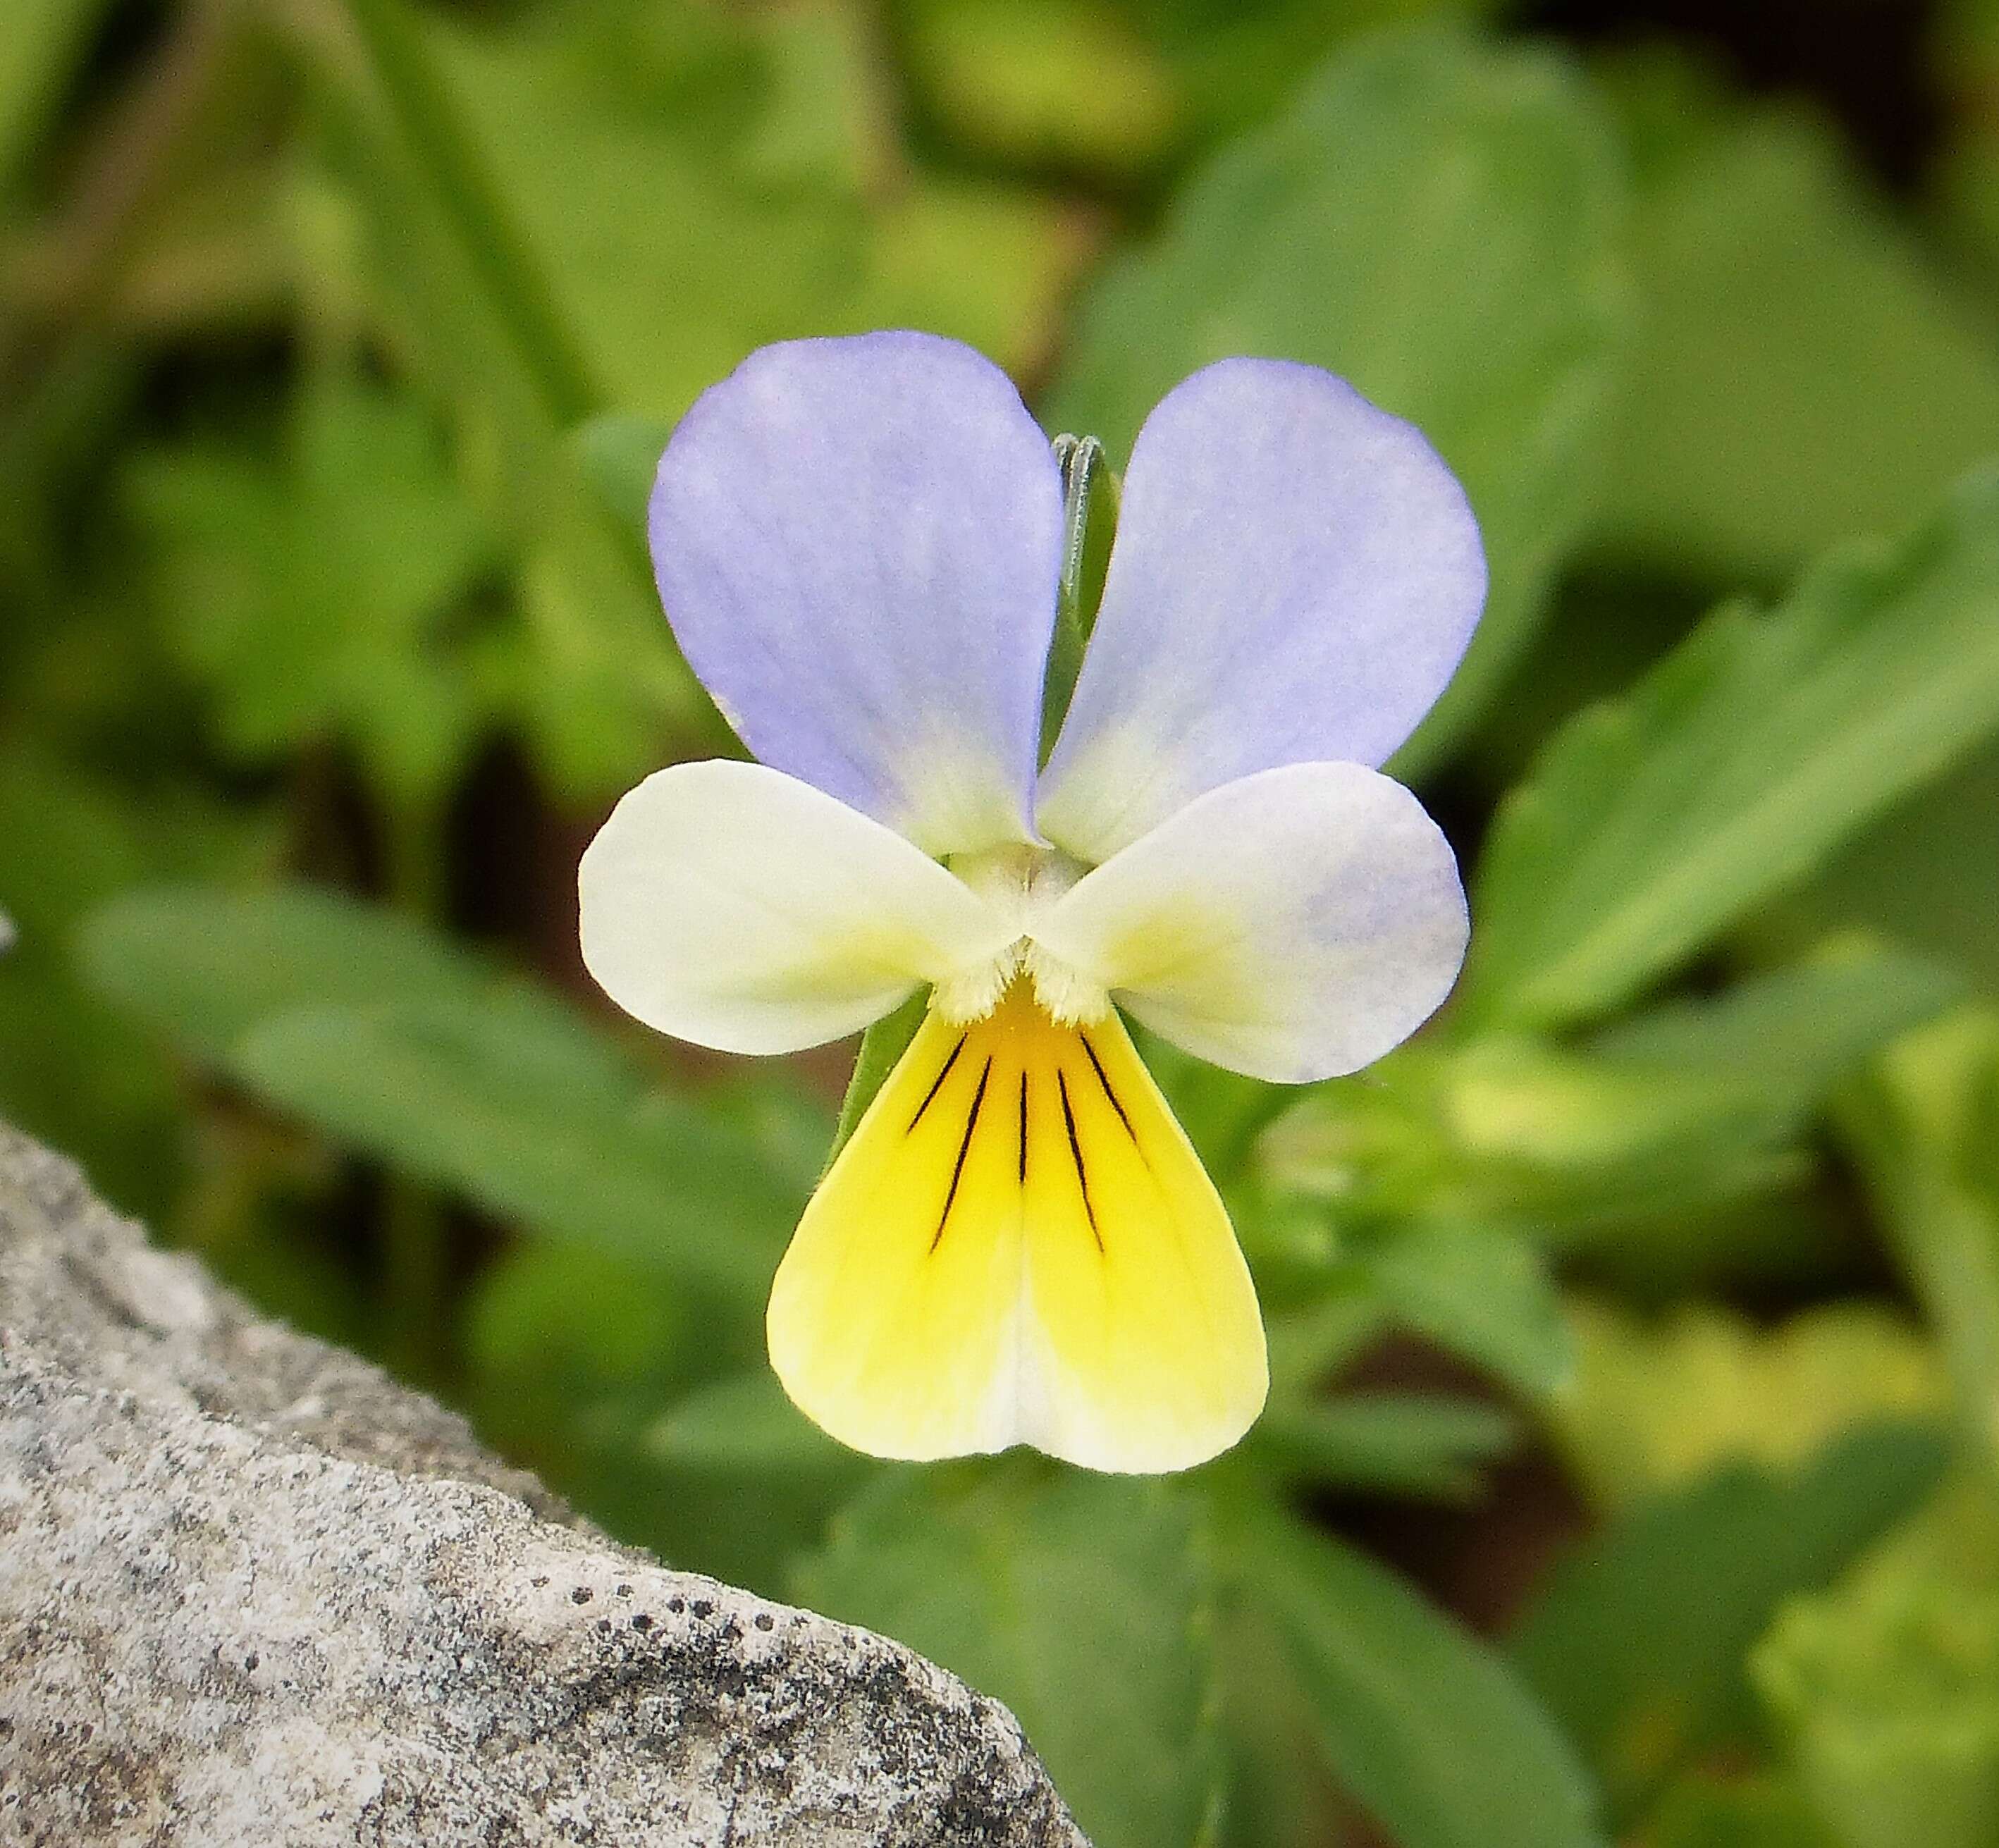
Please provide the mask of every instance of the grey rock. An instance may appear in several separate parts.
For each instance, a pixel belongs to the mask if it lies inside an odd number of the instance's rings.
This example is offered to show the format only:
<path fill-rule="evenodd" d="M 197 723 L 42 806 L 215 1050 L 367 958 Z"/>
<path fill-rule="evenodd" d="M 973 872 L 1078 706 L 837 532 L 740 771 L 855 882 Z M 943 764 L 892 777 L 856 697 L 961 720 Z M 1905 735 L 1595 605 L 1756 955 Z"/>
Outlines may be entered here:
<path fill-rule="evenodd" d="M 261 1319 L 186 1258 L 161 1252 L 94 1199 L 69 1165 L 0 1126 L 0 1843 L 88 1848 L 101 1844 L 524 1848 L 535 1845 L 986 1844 L 1086 1848 L 1010 1714 L 908 1650 L 875 1635 L 659 1565 L 594 1533 L 531 1479 L 484 1452 L 462 1421 L 359 1361 Z"/>

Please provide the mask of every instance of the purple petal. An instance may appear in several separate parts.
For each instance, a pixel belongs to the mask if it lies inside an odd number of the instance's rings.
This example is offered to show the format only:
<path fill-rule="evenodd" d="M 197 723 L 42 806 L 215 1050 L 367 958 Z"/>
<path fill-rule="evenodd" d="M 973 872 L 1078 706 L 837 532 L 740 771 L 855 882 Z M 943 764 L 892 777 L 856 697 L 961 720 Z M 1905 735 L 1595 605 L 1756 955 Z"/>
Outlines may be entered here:
<path fill-rule="evenodd" d="M 916 332 L 792 342 L 761 348 L 689 410 L 663 455 L 650 505 L 650 535 L 660 596 L 684 656 L 753 753 L 941 854 L 1029 836 L 1045 657 L 1054 618 L 1061 539 L 1061 486 L 1049 445 L 1004 373 L 968 347 Z"/>
<path fill-rule="evenodd" d="M 1485 597 L 1486 570 L 1475 520 L 1457 481 L 1415 427 L 1377 409 L 1332 374 L 1292 362 L 1239 358 L 1211 365 L 1178 386 L 1151 414 L 1134 445 L 1102 606 L 1062 732 L 1041 780 L 1037 817 L 1045 834 L 1088 860 L 1103 860 L 1206 791 L 1257 771 L 1294 763 L 1338 760 L 1378 767 L 1409 734 L 1443 690 L 1465 650 Z"/>

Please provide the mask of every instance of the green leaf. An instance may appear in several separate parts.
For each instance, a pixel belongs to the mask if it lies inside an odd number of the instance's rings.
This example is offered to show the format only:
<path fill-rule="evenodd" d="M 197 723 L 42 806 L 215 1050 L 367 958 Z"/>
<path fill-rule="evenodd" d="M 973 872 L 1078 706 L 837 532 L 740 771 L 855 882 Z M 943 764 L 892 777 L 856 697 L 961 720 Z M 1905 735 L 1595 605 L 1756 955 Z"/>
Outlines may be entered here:
<path fill-rule="evenodd" d="M 1942 1422 L 1949 1410 L 1949 1386 L 1933 1348 L 1907 1314 L 1883 1304 L 1861 1299 L 1824 1303 L 1769 1325 L 1714 1302 L 1682 1302 L 1656 1318 L 1617 1309 L 1597 1297 L 1575 1297 L 1569 1305 L 1579 1360 L 1573 1385 L 1550 1407 L 1552 1434 L 1585 1493 L 1599 1509 L 1618 1510 L 1662 1490 L 1675 1490 L 1727 1464 L 1745 1462 L 1787 1471 L 1800 1467 L 1848 1429 L 1883 1421 Z"/>
<path fill-rule="evenodd" d="M 593 1033 L 545 1001 L 493 997 L 473 1007 L 434 1001 L 369 1006 L 296 1007 L 254 1028 L 230 1050 L 227 1067 L 242 1082 L 340 1140 L 549 1237 L 573 1240 L 715 1291 L 744 1315 L 757 1309 L 804 1202 L 773 1175 L 762 1149 L 695 1105 L 655 1092 Z"/>
<path fill-rule="evenodd" d="M 705 1106 L 719 1120 L 755 1140 L 770 1168 L 802 1199 L 815 1186 L 825 1169 L 826 1150 L 836 1126 L 836 1112 L 823 1096 L 788 1081 L 790 1068 L 749 1060 L 702 1081 L 699 1092 Z"/>
<path fill-rule="evenodd" d="M 792 1576 L 795 1562 L 819 1543 L 831 1517 L 870 1473 L 868 1459 L 849 1456 L 846 1470 L 779 1473 L 691 1468 L 654 1461 L 643 1450 L 648 1407 L 597 1407 L 580 1424 L 577 1441 L 587 1448 L 587 1469 L 580 1486 L 580 1501 L 619 1537 L 682 1569 L 705 1573 L 777 1600 L 792 1600 Z"/>
<path fill-rule="evenodd" d="M 1965 1011 L 1900 1043 L 1841 1101 L 1838 1120 L 1875 1205 L 1882 1232 L 1943 1348 L 1967 1433 L 1978 1454 L 1989 1459 L 1999 1452 L 1999 1018 L 1981 1009 Z"/>
<path fill-rule="evenodd" d="M 1610 382 L 1623 308 L 1616 255 L 1619 164 L 1590 98 L 1565 65 L 1543 54 L 1495 49 L 1443 33 L 1412 32 L 1378 36 L 1336 57 L 1281 119 L 1229 147 L 1189 184 L 1153 247 L 1114 267 L 1090 296 L 1048 407 L 1052 427 L 1099 436 L 1121 462 L 1145 414 L 1173 384 L 1206 362 L 1243 352 L 1312 362 L 1351 379 L 1375 402 L 1419 425 L 1463 479 L 1480 520 L 1492 572 L 1492 593 L 1472 652 L 1444 704 L 1399 760 L 1404 770 L 1435 761 L 1474 715 L 1533 629 L 1547 584 L 1585 517 L 1595 439 Z"/>
<path fill-rule="evenodd" d="M 522 234 L 476 139 L 463 122 L 448 80 L 438 67 L 416 12 L 402 0 L 348 0 L 346 9 L 386 101 L 478 276 L 485 298 L 506 324 L 514 350 L 532 371 L 546 411 L 558 426 L 566 425 L 594 409 L 598 390 L 579 341 L 559 306 L 532 247 Z"/>
<path fill-rule="evenodd" d="M 618 1254 L 579 1244 L 530 1240 L 500 1253 L 476 1278 L 466 1317 L 463 1348 L 483 1406 L 518 1392 L 528 1428 L 545 1431 L 553 1412 L 622 1393 L 663 1394 L 685 1387 L 691 1351 L 712 1365 L 716 1330 L 696 1324 L 700 1306 L 650 1267 L 636 1269 Z M 497 1439 L 518 1434 L 489 1431 Z"/>
<path fill-rule="evenodd" d="M 1502 1409 L 1470 1400 L 1425 1393 L 1351 1392 L 1307 1403 L 1273 1402 L 1251 1434 L 1252 1454 L 1288 1479 L 1338 1489 L 1461 1502 L 1474 1499 L 1483 1483 L 1482 1469 L 1512 1448 L 1519 1435 L 1517 1421 Z"/>
<path fill-rule="evenodd" d="M 1565 1383 L 1574 1368 L 1573 1343 L 1543 1256 L 1524 1238 L 1498 1228 L 1446 1222 L 1417 1222 L 1388 1232 L 1357 1255 L 1362 1270 L 1394 1319 L 1484 1367 L 1533 1399 L 1545 1397 Z"/>
<path fill-rule="evenodd" d="M 593 418 L 573 432 L 570 440 L 585 473 L 608 509 L 624 528 L 643 543 L 646 534 L 648 505 L 660 462 L 671 433 L 671 426 L 661 420 L 615 412 Z"/>
<path fill-rule="evenodd" d="M 1938 963 L 1904 952 L 1866 950 L 1764 972 L 1734 985 L 1717 997 L 1678 1000 L 1621 1022 L 1593 1038 L 1592 1051 L 1621 1064 L 1720 1075 L 1755 1094 L 1773 1121 L 1801 1120 L 1860 1064 L 1900 1035 L 1929 1020 L 1965 996 L 1963 980 Z"/>
<path fill-rule="evenodd" d="M 493 549 L 480 522 L 445 469 L 436 434 L 421 406 L 342 373 L 313 378 L 293 403 L 277 465 L 244 448 L 210 442 L 152 454 L 133 466 L 126 485 L 158 562 L 159 607 L 170 643 L 186 667 L 211 690 L 220 742 L 232 755 L 258 764 L 330 738 L 350 742 L 390 797 L 434 802 L 462 767 L 481 718 L 482 696 L 466 650 L 445 629 L 490 562 Z"/>
<path fill-rule="evenodd" d="M 99 989 L 201 1057 L 220 1061 L 255 1024 L 303 1004 L 366 1005 L 400 999 L 480 1005 L 500 985 L 496 973 L 404 917 L 319 888 L 301 885 L 246 892 L 196 886 L 150 888 L 117 898 L 92 914 L 78 936 L 78 954 L 87 975 Z"/>
<path fill-rule="evenodd" d="M 1398 1050 L 1360 1083 L 1314 1087 L 1262 1133 L 1256 1146 L 1257 1190 L 1235 1196 L 1245 1250 L 1267 1282 L 1280 1250 L 1322 1275 L 1329 1263 L 1359 1264 L 1410 1224 L 1436 1221 L 1576 1251 L 1647 1290 L 1684 1287 L 1689 1278 L 1829 1275 L 1852 1260 L 1852 1234 L 1812 1188 L 1821 1159 L 1807 1116 L 1817 1097 L 1717 1067 L 1632 1062 L 1498 1033 L 1455 1045 L 1435 1041 Z M 1828 1057 L 1845 1036 L 1828 1026 Z"/>
<path fill-rule="evenodd" d="M 1600 1848 L 1606 1840 L 1595 1821 L 1596 1794 L 1566 1745 L 1506 1665 L 1391 1574 L 1356 1551 L 1273 1510 L 1241 1510 L 1231 1525 L 1228 1565 L 1236 1595 L 1263 1614 L 1280 1635 L 1316 1718 L 1319 1746 L 1337 1778 L 1404 1848 Z"/>
<path fill-rule="evenodd" d="M 625 0 L 606 6 L 531 8 L 501 23 L 423 16 L 426 59 L 386 0 L 370 0 L 383 95 L 362 84 L 315 33 L 299 40 L 321 112 L 327 157 L 363 205 L 368 251 L 399 337 L 447 386 L 489 468 L 496 525 L 516 539 L 523 633 L 495 667 L 494 699 L 530 735 L 542 771 L 568 794 L 597 798 L 658 763 L 665 738 L 724 748 L 725 728 L 674 650 L 639 548 L 586 484 L 568 433 L 601 379 L 606 399 L 646 417 L 672 417 L 764 341 L 886 326 L 934 327 L 1018 365 L 1043 352 L 1087 234 L 1062 204 L 988 181 L 904 168 L 880 105 L 873 47 L 850 9 L 719 9 L 696 0 Z"/>
<path fill-rule="evenodd" d="M 792 1404 L 773 1373 L 760 1369 L 715 1380 L 677 1400 L 646 1432 L 644 1446 L 653 1459 L 666 1466 L 747 1476 L 788 1476 L 812 1472 L 848 1479 L 871 1467 L 868 1460 L 829 1438 Z"/>
<path fill-rule="evenodd" d="M 1751 1659 L 1752 1680 L 1787 1747 L 1797 1778 L 1849 1848 L 1987 1848 L 1999 1807 L 1999 1514 L 1989 1479 L 1969 1478 L 1938 1499 L 1834 1587 L 1789 1602 Z"/>
<path fill-rule="evenodd" d="M 760 1365 L 699 1385 L 638 1425 L 627 1445 L 605 1445 L 605 1466 L 624 1475 L 645 1525 L 639 1531 L 647 1542 L 676 1562 L 785 1597 L 795 1562 L 822 1543 L 830 1519 L 885 1466 L 828 1438 L 793 1407 L 767 1368 Z"/>
<path fill-rule="evenodd" d="M 925 105 L 944 119 L 954 136 L 986 157 L 1038 170 L 1055 165 L 1126 180 L 1157 163 L 1177 140 L 1184 103 L 1163 61 L 1132 22 L 1103 0 L 1046 0 L 1027 10 L 1001 0 L 923 0 L 900 11 L 909 38 L 908 74 Z"/>
<path fill-rule="evenodd" d="M 1339 1800 L 1318 1760 L 1315 1715 L 1285 1658 L 1282 1641 L 1249 1614 L 1224 1606 L 1218 1651 L 1222 1677 L 1221 1720 L 1228 1781 L 1221 1832 L 1215 1843 L 1201 1848 L 1326 1848 L 1329 1812 Z"/>
<path fill-rule="evenodd" d="M 829 1516 L 876 1465 L 824 1438 L 791 1409 L 761 1365 L 762 1329 L 754 1313 L 606 1249 L 546 1240 L 518 1244 L 477 1280 L 468 1331 L 467 1407 L 490 1440 L 619 1537 L 681 1566 L 781 1596 L 789 1559 L 819 1542 Z"/>
<path fill-rule="evenodd" d="M 246 872 L 272 850 L 275 835 L 255 810 L 228 814 L 186 788 L 162 782 L 128 789 L 30 746 L 0 750 L 0 908 L 13 925 L 12 943 L 0 951 L 0 1116 L 55 1145 L 84 1165 L 98 1189 L 126 1210 L 164 1217 L 174 1210 L 184 1175 L 187 1099 L 172 1061 L 127 1013 L 91 990 L 74 965 L 72 938 L 81 920 L 120 891 L 166 877 Z"/>
<path fill-rule="evenodd" d="M 230 895 L 196 889 L 137 895 L 105 908 L 81 937 L 85 966 L 102 988 L 260 1095 L 400 1170 L 452 1189 L 542 1234 L 577 1241 L 717 1293 L 747 1316 L 759 1304 L 805 1192 L 760 1134 L 702 1105 L 660 1092 L 603 1032 L 556 997 L 491 970 L 445 941 L 393 915 L 310 889 Z"/>
<path fill-rule="evenodd" d="M 1963 984 L 1944 968 L 1904 953 L 1850 946 L 1826 959 L 1755 975 L 1712 997 L 1673 1001 L 1596 1034 L 1585 1054 L 1494 1036 L 1441 1055 L 1405 1055 L 1403 1069 L 1429 1075 L 1433 1111 L 1450 1132 L 1467 1193 L 1490 1216 L 1531 1221 L 1566 1236 L 1789 1185 L 1809 1165 L 1800 1140 L 1835 1086 L 1895 1038 L 1935 1016 L 1963 994 Z"/>
<path fill-rule="evenodd" d="M 1788 1146 L 1796 1123 L 1789 1115 L 1773 1115 L 1759 1090 L 1724 1073 L 1623 1063 L 1495 1033 L 1455 1048 L 1416 1047 L 1394 1056 L 1392 1072 L 1371 1095 L 1354 1088 L 1324 1090 L 1280 1124 L 1269 1142 L 1273 1172 L 1335 1208 L 1369 1176 L 1363 1162 L 1380 1163 L 1387 1186 L 1377 1207 L 1401 1218 L 1437 1216 L 1478 1228 L 1525 1227 L 1566 1239 L 1794 1180 L 1801 1160 Z M 1399 1116 L 1378 1120 L 1391 1102 Z M 1398 1182 L 1391 1161 L 1408 1169 Z"/>
<path fill-rule="evenodd" d="M 861 21 L 841 9 L 718 9 L 693 0 L 617 0 L 613 5 L 532 9 L 498 26 L 432 16 L 431 37 L 475 144 L 546 275 L 560 316 L 614 404 L 653 417 L 674 417 L 760 344 L 783 337 L 916 325 L 963 338 L 1010 365 L 1038 355 L 1083 246 L 1070 215 L 1056 202 L 989 180 L 961 179 L 902 163 Z"/>
<path fill-rule="evenodd" d="M 1430 1108 L 1450 1137 L 1461 1197 L 1455 1210 L 1488 1220 L 1530 1224 L 1565 1241 L 1621 1237 L 1662 1255 L 1657 1222 L 1672 1220 L 1691 1233 L 1696 1212 L 1769 1198 L 1808 1180 L 1817 1162 L 1807 1134 L 1830 1092 L 1868 1057 L 1949 1003 L 1963 988 L 1949 973 L 1913 956 L 1860 950 L 1751 978 L 1712 998 L 1674 1002 L 1598 1034 L 1586 1054 L 1494 1036 L 1440 1056 L 1406 1054 L 1401 1068 L 1428 1078 Z"/>
<path fill-rule="evenodd" d="M 1835 552 L 1767 616 L 1730 609 L 1711 618 L 1618 703 L 1584 713 L 1560 731 L 1500 811 L 1474 882 L 1474 943 L 1459 1003 L 1467 1023 L 1554 1026 L 1604 1013 L 1684 960 L 1759 902 L 1779 893 L 1890 803 L 1938 773 L 1999 724 L 1999 475 L 1982 473 L 1963 483 L 1931 521 L 1893 545 L 1855 544 Z"/>
<path fill-rule="evenodd" d="M 1797 110 L 1746 112 L 1704 95 L 1672 67 L 1654 64 L 1630 81 L 1659 91 L 1676 145 L 1641 167 L 1632 223 L 1633 264 L 1643 312 L 1613 426 L 1598 531 L 1606 542 L 1679 565 L 1696 558 L 1714 579 L 1773 581 L 1855 532 L 1892 531 L 1918 517 L 1964 469 L 1991 451 L 1999 422 L 1999 358 L 1970 304 L 1954 299 L 1925 251 L 1857 171 L 1832 126 Z"/>
<path fill-rule="evenodd" d="M 1190 117 L 1190 132 L 1197 144 L 1270 119 L 1336 45 L 1384 26 L 1422 19 L 1478 19 L 1502 11 L 1501 0 L 1194 0 L 1162 5 L 1155 0 L 1116 0 L 1117 6 L 1161 52 L 1176 75 Z"/>
<path fill-rule="evenodd" d="M 1885 935 L 1913 950 L 1942 958 L 1976 981 L 1987 1000 L 1999 1000 L 1999 936 L 1990 922 L 1999 912 L 1999 746 L 1989 742 L 1949 772 L 1884 813 L 1834 858 L 1811 882 L 1757 923 L 1753 938 L 1759 951 L 1769 943 L 1782 948 L 1814 942 L 1830 930 L 1860 929 Z"/>
<path fill-rule="evenodd" d="M 404 122 L 356 78 L 352 60 L 329 55 L 324 35 L 306 34 L 295 49 L 318 116 L 320 157 L 359 206 L 366 272 L 349 282 L 378 301 L 393 334 L 451 397 L 494 529 L 510 538 L 521 622 L 489 663 L 492 704 L 513 718 L 529 739 L 542 773 L 570 795 L 605 796 L 659 763 L 661 735 L 671 728 L 713 739 L 724 729 L 673 647 L 641 550 L 618 527 L 584 481 L 578 459 L 562 439 L 574 417 L 565 387 L 553 399 L 549 354 L 536 351 L 519 316 L 488 292 L 494 267 L 459 209 L 463 188 L 426 163 Z M 489 197 L 476 210 L 489 219 L 500 206 Z"/>
<path fill-rule="evenodd" d="M 1796 1472 L 1779 1474 L 1740 1464 L 1639 1507 L 1590 1541 L 1559 1566 L 1512 1639 L 1512 1658 L 1603 1780 L 1615 1820 L 1628 1822 L 1691 1756 L 1743 1734 L 1748 1722 L 1744 1659 L 1786 1598 L 1825 1584 L 1935 1488 L 1948 1457 L 1946 1444 L 1931 1428 L 1879 1426 L 1839 1438 Z"/>
<path fill-rule="evenodd" d="M 1294 1403 L 1322 1392 L 1329 1382 L 1356 1359 L 1386 1331 L 1380 1301 L 1355 1279 L 1341 1278 L 1334 1288 L 1320 1289 L 1304 1306 L 1279 1311 L 1266 1304 L 1271 1403 Z"/>
<path fill-rule="evenodd" d="M 1100 1848 L 1174 1848 L 1199 1839 L 1214 1804 L 1214 1766 L 1205 1726 L 1214 1673 L 1208 1653 L 1209 1569 L 1203 1528 L 1192 1500 L 1169 1482 L 1091 1476 L 1016 1460 L 888 1479 L 837 1518 L 826 1548 L 799 1569 L 796 1595 L 811 1607 L 885 1632 L 937 1660 L 1012 1708 L 1086 1832 Z"/>
<path fill-rule="evenodd" d="M 1193 150 L 1270 116 L 1335 44 L 1387 22 L 1431 16 L 1491 13 L 1494 0 L 1208 0 L 1159 5 L 1151 0 L 1041 0 L 1026 9 L 1003 0 L 913 0 L 895 15 L 907 36 L 907 74 L 919 100 L 974 157 L 1041 172 L 1076 171 L 1123 187 L 1155 178 Z"/>

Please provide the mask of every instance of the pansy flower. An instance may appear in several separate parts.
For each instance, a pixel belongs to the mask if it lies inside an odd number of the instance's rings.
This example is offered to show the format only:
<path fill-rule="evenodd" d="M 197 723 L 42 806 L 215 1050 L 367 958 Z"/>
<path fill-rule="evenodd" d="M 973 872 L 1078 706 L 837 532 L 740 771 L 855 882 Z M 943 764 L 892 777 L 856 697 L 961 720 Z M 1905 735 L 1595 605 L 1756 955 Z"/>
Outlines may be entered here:
<path fill-rule="evenodd" d="M 1457 483 L 1420 434 L 1324 371 L 1288 362 L 1228 359 L 1196 372 L 1154 409 L 1133 447 L 1099 611 L 1058 739 L 1041 761 L 1044 687 L 1065 546 L 1064 486 L 1052 448 L 1002 372 L 956 342 L 901 331 L 766 347 L 695 403 L 664 451 L 650 507 L 650 538 L 663 603 L 684 656 L 757 760 L 686 763 L 656 773 L 620 801 L 580 864 L 581 945 L 591 973 L 624 1009 L 667 1034 L 736 1054 L 784 1054 L 854 1033 L 927 988 L 927 1017 L 814 1195 L 775 1278 L 767 1321 L 771 1362 L 797 1405 L 849 1446 L 921 1460 L 1025 1444 L 1098 1470 L 1165 1471 L 1200 1462 L 1244 1434 L 1267 1391 L 1264 1332 L 1252 1286 L 1222 1203 L 1126 1033 L 1124 1013 L 1204 1061 L 1288 1084 L 1355 1071 L 1404 1040 L 1442 1002 L 1463 960 L 1468 919 L 1453 852 L 1413 796 L 1376 769 L 1409 734 L 1453 673 L 1478 618 L 1486 580 L 1477 525 Z"/>

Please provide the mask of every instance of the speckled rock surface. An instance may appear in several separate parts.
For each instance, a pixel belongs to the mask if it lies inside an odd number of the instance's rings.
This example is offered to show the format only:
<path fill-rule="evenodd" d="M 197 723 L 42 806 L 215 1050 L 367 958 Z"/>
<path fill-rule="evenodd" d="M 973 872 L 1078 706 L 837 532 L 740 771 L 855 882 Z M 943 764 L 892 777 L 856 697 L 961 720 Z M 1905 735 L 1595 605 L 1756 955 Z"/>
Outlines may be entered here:
<path fill-rule="evenodd" d="M 186 1259 L 162 1254 L 92 1199 L 68 1165 L 0 1126 L 0 1843 L 87 1848 L 99 1844 L 523 1848 L 535 1845 L 962 1844 L 1083 1848 L 1082 1840 L 1008 1713 L 896 1644 L 650 1562 L 593 1534 L 532 1480 L 483 1452 L 463 1422 L 354 1359 L 258 1319 Z"/>

